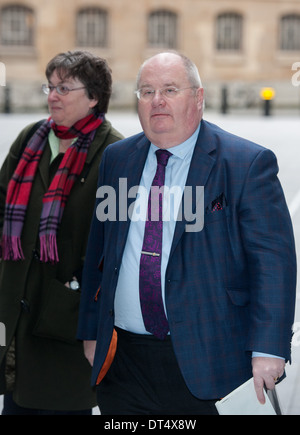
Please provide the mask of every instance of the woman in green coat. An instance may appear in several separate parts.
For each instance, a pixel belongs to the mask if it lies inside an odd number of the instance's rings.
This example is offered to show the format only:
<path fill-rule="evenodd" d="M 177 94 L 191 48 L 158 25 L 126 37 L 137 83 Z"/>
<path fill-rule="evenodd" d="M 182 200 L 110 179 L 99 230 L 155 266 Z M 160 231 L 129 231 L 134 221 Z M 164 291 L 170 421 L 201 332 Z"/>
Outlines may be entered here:
<path fill-rule="evenodd" d="M 91 368 L 84 356 L 82 343 L 76 340 L 77 320 L 80 296 L 80 279 L 83 266 L 88 235 L 95 202 L 99 163 L 105 147 L 123 138 L 105 118 L 111 94 L 112 81 L 111 72 L 105 60 L 85 52 L 67 52 L 59 55 L 50 61 L 46 69 L 47 85 L 43 85 L 43 90 L 48 96 L 48 104 L 51 117 L 36 125 L 25 128 L 13 144 L 0 172 L 0 221 L 2 256 L 0 267 L 0 322 L 6 327 L 6 347 L 0 347 L 0 394 L 4 394 L 4 415 L 29 414 L 39 415 L 56 414 L 91 414 L 91 408 L 96 405 L 95 395 L 90 385 Z"/>

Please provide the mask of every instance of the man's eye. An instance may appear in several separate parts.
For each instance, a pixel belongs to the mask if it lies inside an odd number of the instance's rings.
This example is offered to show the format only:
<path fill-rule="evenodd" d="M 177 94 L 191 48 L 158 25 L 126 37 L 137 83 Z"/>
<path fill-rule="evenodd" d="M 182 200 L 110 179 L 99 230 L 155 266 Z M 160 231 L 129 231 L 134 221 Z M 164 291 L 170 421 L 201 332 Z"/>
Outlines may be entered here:
<path fill-rule="evenodd" d="M 166 88 L 165 91 L 166 94 L 170 95 L 175 94 L 177 93 L 177 89 L 172 87 L 168 88 Z"/>
<path fill-rule="evenodd" d="M 144 89 L 146 90 L 142 91 L 142 93 L 144 96 L 148 96 L 153 94 L 154 91 L 149 89 Z"/>

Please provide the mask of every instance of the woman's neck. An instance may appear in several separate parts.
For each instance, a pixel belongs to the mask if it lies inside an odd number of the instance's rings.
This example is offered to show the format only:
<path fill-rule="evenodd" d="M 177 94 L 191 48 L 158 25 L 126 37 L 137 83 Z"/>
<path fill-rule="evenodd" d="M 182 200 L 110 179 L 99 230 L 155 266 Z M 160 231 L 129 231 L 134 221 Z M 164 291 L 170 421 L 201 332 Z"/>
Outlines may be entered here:
<path fill-rule="evenodd" d="M 64 140 L 60 139 L 59 146 L 59 152 L 61 153 L 65 153 L 67 150 L 71 145 L 73 141 L 73 139 L 68 139 Z"/>

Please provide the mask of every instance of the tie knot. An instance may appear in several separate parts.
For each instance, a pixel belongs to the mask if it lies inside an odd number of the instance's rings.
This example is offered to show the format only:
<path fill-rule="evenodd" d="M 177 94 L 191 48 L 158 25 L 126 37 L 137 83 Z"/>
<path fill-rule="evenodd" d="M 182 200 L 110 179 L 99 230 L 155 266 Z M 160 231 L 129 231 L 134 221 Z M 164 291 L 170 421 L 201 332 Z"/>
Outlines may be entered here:
<path fill-rule="evenodd" d="M 172 153 L 168 152 L 170 151 L 159 149 L 161 150 L 156 151 L 157 163 L 163 165 L 163 166 L 167 166 L 169 158 L 172 156 Z"/>

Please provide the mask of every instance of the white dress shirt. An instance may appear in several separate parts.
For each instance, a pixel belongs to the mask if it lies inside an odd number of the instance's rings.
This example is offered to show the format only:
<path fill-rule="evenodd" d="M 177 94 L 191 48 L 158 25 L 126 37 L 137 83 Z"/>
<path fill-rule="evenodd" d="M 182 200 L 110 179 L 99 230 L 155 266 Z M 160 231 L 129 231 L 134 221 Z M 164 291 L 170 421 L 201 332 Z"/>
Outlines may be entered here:
<path fill-rule="evenodd" d="M 157 161 L 155 153 L 158 149 L 155 145 L 151 144 L 140 183 L 140 190 L 147 191 L 147 195 L 139 195 L 144 198 L 143 206 L 141 206 L 141 201 L 136 201 L 128 236 L 123 256 L 115 298 L 115 325 L 120 328 L 138 334 L 148 334 L 145 328 L 141 311 L 139 293 L 139 271 L 140 259 L 144 236 L 148 200 L 148 196 L 157 168 Z M 178 192 L 183 192 L 186 182 L 192 157 L 200 129 L 200 124 L 194 134 L 185 142 L 168 150 L 172 155 L 169 160 L 166 169 L 165 182 L 165 186 L 174 188 L 178 188 Z M 163 204 L 164 211 L 167 216 L 163 223 L 163 247 L 161 267 L 162 294 L 164 305 L 165 303 L 165 275 L 170 251 L 173 239 L 178 211 L 182 198 L 174 195 L 170 195 L 168 189 L 165 189 Z"/>

